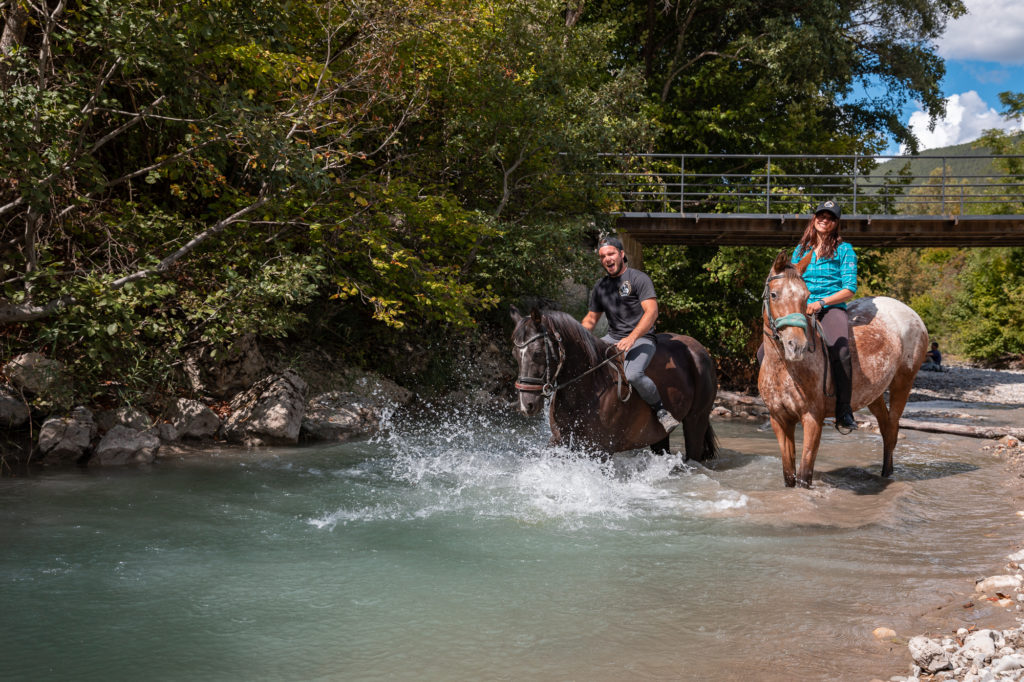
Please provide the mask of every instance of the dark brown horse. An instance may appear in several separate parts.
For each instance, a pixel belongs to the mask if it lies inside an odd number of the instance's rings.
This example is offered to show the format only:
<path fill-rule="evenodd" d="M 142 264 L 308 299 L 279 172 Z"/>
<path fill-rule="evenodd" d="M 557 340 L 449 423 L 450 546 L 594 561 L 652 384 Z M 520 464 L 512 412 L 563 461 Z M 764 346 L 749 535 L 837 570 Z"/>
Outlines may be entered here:
<path fill-rule="evenodd" d="M 552 436 L 551 443 L 596 450 L 608 454 L 648 446 L 658 453 L 669 452 L 669 438 L 645 401 L 632 392 L 624 377 L 615 347 L 597 338 L 570 315 L 556 311 L 542 313 L 535 309 L 525 318 L 513 307 L 510 313 L 516 325 L 512 337 L 520 375 L 515 385 L 519 392 L 519 410 L 528 417 L 538 414 L 546 398 L 550 398 L 549 419 Z M 646 372 L 659 388 L 665 406 L 683 425 L 686 458 L 705 462 L 716 454 L 717 444 L 709 419 L 717 389 L 716 368 L 706 349 L 691 337 L 672 334 L 658 334 L 656 352 Z"/>
<path fill-rule="evenodd" d="M 770 413 L 770 420 L 781 450 L 784 481 L 787 486 L 810 487 L 824 419 L 835 414 L 834 388 L 819 327 L 805 314 L 809 293 L 802 276 L 810 260 L 811 253 L 794 268 L 784 252 L 775 261 L 765 285 L 763 316 L 765 335 L 764 356 L 759 375 L 759 391 Z M 855 410 L 867 406 L 876 418 L 883 441 L 882 476 L 890 476 L 893 470 L 892 454 L 897 441 L 900 419 L 928 344 L 928 332 L 917 313 L 901 302 L 887 297 L 867 297 L 854 300 L 848 306 L 852 368 L 853 372 L 851 406 Z M 802 452 L 798 469 L 795 460 L 795 427 L 798 422 L 803 426 Z M 888 407 L 885 400 L 886 390 L 889 396 Z"/>

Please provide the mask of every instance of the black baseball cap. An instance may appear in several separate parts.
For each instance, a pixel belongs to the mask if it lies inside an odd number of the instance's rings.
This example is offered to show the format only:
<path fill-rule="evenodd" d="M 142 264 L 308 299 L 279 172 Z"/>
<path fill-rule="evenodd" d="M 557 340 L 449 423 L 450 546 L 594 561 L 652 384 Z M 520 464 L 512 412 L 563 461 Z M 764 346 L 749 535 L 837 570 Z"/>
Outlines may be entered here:
<path fill-rule="evenodd" d="M 599 249 L 605 246 L 611 246 L 616 248 L 621 251 L 624 251 L 624 247 L 622 242 L 619 238 L 612 236 L 601 239 L 598 245 L 598 249 Z"/>
<path fill-rule="evenodd" d="M 840 205 L 836 201 L 829 199 L 819 204 L 815 211 L 815 215 L 822 212 L 826 212 L 830 213 L 838 220 L 841 216 L 842 213 Z"/>

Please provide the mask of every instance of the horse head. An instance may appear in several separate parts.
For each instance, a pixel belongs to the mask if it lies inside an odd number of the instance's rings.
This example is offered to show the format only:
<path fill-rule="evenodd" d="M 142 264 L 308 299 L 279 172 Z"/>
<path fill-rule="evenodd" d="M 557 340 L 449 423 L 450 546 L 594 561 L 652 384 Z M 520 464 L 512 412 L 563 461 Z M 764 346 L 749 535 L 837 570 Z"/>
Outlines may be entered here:
<path fill-rule="evenodd" d="M 809 291 L 802 276 L 810 262 L 813 253 L 806 254 L 797 265 L 792 265 L 784 252 L 780 252 L 773 265 L 765 284 L 763 296 L 763 318 L 765 331 L 773 342 L 779 345 L 785 360 L 793 362 L 801 360 L 807 352 L 815 352 L 813 327 L 813 322 L 806 312 Z"/>
<path fill-rule="evenodd" d="M 551 333 L 545 328 L 544 317 L 538 309 L 534 308 L 528 316 L 524 316 L 513 306 L 509 312 L 515 324 L 512 336 L 513 351 L 518 367 L 518 377 L 514 385 L 519 394 L 519 409 L 525 416 L 534 416 L 543 408 L 544 398 L 549 396 L 553 390 L 556 378 L 558 361 L 558 351 Z"/>

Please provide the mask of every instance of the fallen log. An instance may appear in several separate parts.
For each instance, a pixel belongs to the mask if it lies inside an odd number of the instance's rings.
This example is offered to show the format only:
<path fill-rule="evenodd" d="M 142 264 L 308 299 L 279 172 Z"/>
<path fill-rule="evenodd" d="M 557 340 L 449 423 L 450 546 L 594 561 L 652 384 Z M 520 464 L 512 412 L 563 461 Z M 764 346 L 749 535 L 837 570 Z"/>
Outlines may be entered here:
<path fill-rule="evenodd" d="M 959 424 L 923 421 L 903 418 L 900 421 L 900 428 L 928 432 L 950 434 L 976 438 L 993 439 L 999 439 L 1009 435 L 1024 441 L 1024 428 L 987 426 L 972 426 Z"/>
<path fill-rule="evenodd" d="M 734 404 L 751 405 L 764 407 L 763 400 L 758 396 L 742 394 L 730 391 L 720 390 L 717 393 L 717 397 L 720 401 Z"/>

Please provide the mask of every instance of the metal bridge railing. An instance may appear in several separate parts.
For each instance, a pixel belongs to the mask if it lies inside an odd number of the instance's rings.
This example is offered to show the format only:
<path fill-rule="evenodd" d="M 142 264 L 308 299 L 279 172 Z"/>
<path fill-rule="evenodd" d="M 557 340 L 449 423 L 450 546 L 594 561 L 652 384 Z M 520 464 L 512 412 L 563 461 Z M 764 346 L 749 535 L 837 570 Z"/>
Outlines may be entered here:
<path fill-rule="evenodd" d="M 603 184 L 617 197 L 616 213 L 690 213 L 807 214 L 825 198 L 840 201 L 845 215 L 1024 215 L 1024 155 L 910 156 L 675 154 L 603 154 L 608 170 L 601 174 Z M 892 160 L 883 172 L 879 165 Z"/>

